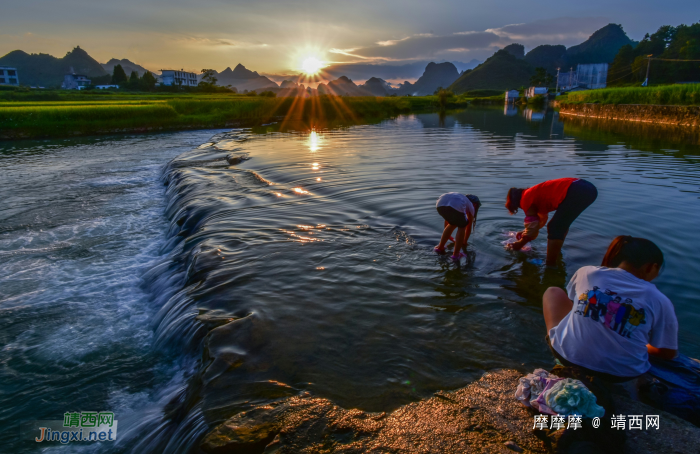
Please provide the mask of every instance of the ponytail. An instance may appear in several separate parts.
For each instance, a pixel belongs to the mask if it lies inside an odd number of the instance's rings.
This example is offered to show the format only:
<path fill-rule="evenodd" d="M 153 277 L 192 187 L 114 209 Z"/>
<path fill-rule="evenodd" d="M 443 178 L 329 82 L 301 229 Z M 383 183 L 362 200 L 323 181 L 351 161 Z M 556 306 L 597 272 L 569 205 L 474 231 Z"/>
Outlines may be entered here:
<path fill-rule="evenodd" d="M 638 238 L 630 236 L 619 236 L 613 239 L 606 252 L 601 265 L 610 268 L 618 267 L 623 262 L 627 262 L 635 268 L 641 268 L 647 264 L 657 264 L 662 267 L 664 260 L 663 253 L 659 247 L 651 241 L 643 238 Z"/>
<path fill-rule="evenodd" d="M 506 202 L 505 206 L 511 214 L 516 214 L 520 205 L 522 194 L 524 191 L 524 189 L 518 188 L 510 188 L 507 194 Z"/>

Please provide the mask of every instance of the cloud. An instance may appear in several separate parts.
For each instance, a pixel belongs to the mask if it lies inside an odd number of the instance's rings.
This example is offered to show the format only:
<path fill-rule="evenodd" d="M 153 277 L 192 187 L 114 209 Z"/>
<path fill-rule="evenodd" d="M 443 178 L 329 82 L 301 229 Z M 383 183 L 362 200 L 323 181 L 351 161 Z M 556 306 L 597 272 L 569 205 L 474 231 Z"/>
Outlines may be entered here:
<path fill-rule="evenodd" d="M 562 17 L 558 18 L 538 20 L 528 23 L 512 24 L 497 28 L 485 30 L 506 39 L 517 41 L 527 46 L 535 47 L 542 44 L 563 44 L 569 46 L 574 45 L 586 40 L 594 31 L 608 24 L 610 20 L 604 17 Z"/>
<path fill-rule="evenodd" d="M 363 57 L 379 60 L 391 61 L 429 59 L 437 57 L 451 49 L 466 49 L 471 50 L 491 48 L 500 42 L 500 36 L 490 32 L 471 32 L 439 36 L 428 34 L 415 35 L 399 39 L 381 41 L 372 46 L 356 49 L 354 53 Z"/>
<path fill-rule="evenodd" d="M 331 52 L 355 58 L 359 61 L 378 63 L 395 63 L 444 58 L 449 59 L 469 59 L 473 58 L 486 59 L 496 50 L 514 42 L 522 43 L 529 50 L 541 44 L 562 44 L 569 46 L 583 42 L 596 30 L 610 22 L 606 17 L 560 17 L 504 26 L 480 31 L 462 31 L 447 35 L 419 34 L 396 39 L 380 40 L 373 45 L 342 50 L 334 48 Z"/>
<path fill-rule="evenodd" d="M 186 36 L 182 36 L 176 37 L 176 41 L 187 46 L 212 48 L 223 47 L 233 47 L 242 49 L 255 48 L 263 48 L 268 47 L 268 44 L 259 42 L 248 42 L 217 38 L 210 38 L 184 35 Z"/>

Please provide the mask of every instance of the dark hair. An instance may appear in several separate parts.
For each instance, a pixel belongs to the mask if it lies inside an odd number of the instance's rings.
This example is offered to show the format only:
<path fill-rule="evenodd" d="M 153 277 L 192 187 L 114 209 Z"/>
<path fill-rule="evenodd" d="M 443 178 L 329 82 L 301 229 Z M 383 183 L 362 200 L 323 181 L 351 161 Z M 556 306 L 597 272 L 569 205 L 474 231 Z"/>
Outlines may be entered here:
<path fill-rule="evenodd" d="M 476 224 L 476 220 L 479 208 L 480 208 L 481 204 L 480 199 L 476 196 L 471 194 L 467 194 L 466 196 L 472 204 L 474 207 L 474 227 Z"/>
<path fill-rule="evenodd" d="M 511 214 L 516 214 L 520 205 L 522 194 L 525 190 L 521 188 L 510 188 L 507 195 L 506 202 L 505 206 Z"/>
<path fill-rule="evenodd" d="M 607 250 L 602 262 L 602 266 L 612 268 L 617 267 L 623 262 L 627 262 L 636 268 L 640 268 L 647 264 L 657 264 L 663 267 L 664 259 L 663 252 L 656 244 L 647 239 L 628 236 L 619 236 L 614 238 Z"/>

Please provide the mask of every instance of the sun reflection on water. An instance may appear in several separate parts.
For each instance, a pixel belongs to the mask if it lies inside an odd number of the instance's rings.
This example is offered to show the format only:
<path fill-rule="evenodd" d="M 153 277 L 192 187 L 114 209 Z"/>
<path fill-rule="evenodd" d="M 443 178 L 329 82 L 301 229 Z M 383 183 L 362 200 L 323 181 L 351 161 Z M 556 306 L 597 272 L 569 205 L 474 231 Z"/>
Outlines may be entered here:
<path fill-rule="evenodd" d="M 318 133 L 314 130 L 312 130 L 309 135 L 308 142 L 310 151 L 312 152 L 316 152 L 319 148 L 319 137 Z"/>

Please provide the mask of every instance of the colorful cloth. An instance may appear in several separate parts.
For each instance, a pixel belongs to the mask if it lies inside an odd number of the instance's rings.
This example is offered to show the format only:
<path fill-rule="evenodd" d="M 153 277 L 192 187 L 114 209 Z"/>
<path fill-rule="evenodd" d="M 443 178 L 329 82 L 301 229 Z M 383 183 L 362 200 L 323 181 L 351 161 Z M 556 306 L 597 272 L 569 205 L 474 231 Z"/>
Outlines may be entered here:
<path fill-rule="evenodd" d="M 525 405 L 531 407 L 544 414 L 568 416 L 569 415 L 580 415 L 587 418 L 602 417 L 605 411 L 601 406 L 597 405 L 596 397 L 581 381 L 569 378 L 561 378 L 542 369 L 537 369 L 532 373 L 520 378 L 515 395 L 516 399 Z"/>

